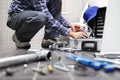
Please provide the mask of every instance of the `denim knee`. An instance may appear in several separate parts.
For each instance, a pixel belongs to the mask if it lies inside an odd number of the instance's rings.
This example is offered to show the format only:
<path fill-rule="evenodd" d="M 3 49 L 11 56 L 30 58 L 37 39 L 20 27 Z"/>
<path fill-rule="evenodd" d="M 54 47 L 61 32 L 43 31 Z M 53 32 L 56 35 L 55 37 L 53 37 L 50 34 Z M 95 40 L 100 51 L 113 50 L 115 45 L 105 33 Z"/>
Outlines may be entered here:
<path fill-rule="evenodd" d="M 31 23 L 40 23 L 45 24 L 47 21 L 47 15 L 45 13 L 41 12 L 35 12 L 37 13 L 33 16 L 29 17 L 28 16 L 26 22 Z"/>

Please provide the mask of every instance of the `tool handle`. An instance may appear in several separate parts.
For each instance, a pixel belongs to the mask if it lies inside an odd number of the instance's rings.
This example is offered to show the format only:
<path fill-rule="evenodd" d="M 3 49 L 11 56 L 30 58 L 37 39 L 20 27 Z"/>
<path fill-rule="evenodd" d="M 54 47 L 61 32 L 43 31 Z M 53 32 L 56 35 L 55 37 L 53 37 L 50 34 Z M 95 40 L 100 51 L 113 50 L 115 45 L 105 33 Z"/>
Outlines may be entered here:
<path fill-rule="evenodd" d="M 102 68 L 104 68 L 105 73 L 106 72 L 109 72 L 114 71 L 114 67 L 112 67 L 108 66 L 113 64 L 106 62 L 102 61 L 98 61 L 85 58 L 77 56 L 66 56 L 66 58 L 77 61 L 81 64 L 91 67 L 96 70 L 98 70 Z"/>

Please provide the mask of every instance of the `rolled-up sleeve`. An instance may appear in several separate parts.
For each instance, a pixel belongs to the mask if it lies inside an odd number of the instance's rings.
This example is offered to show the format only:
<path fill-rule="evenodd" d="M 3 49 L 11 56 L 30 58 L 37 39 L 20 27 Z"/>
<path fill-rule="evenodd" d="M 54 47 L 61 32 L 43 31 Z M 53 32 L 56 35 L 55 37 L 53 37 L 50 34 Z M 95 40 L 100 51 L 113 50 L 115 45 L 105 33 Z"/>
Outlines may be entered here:
<path fill-rule="evenodd" d="M 46 0 L 36 0 L 34 1 L 33 2 L 34 6 L 36 10 L 44 12 L 47 16 L 48 18 L 48 23 L 51 27 L 52 29 L 56 30 L 59 34 L 64 35 L 68 35 L 70 31 L 69 29 L 64 26 L 52 16 L 48 9 L 46 4 Z M 67 26 L 67 23 L 66 24 Z"/>

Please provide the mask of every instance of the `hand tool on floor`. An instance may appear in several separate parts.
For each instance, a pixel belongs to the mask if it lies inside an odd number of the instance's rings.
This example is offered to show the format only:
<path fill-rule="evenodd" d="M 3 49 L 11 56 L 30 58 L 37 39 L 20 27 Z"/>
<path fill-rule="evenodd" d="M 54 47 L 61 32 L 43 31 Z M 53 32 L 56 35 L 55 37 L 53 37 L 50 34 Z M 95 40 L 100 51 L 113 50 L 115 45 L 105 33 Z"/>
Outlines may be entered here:
<path fill-rule="evenodd" d="M 95 56 L 94 60 L 101 61 L 109 62 L 113 64 L 112 67 L 113 65 L 116 69 L 120 69 L 120 52 L 112 52 L 110 53 L 95 53 L 94 56 Z"/>
<path fill-rule="evenodd" d="M 68 68 L 62 60 L 61 57 L 63 57 L 59 54 L 57 54 L 58 60 L 58 61 L 54 63 L 53 67 L 56 67 L 54 68 L 67 72 L 70 70 Z"/>
<path fill-rule="evenodd" d="M 52 65 L 48 65 L 48 70 L 51 74 L 53 71 L 54 70 Z"/>
<path fill-rule="evenodd" d="M 32 70 L 36 72 L 37 72 L 42 75 L 46 75 L 47 73 L 44 67 L 42 68 L 33 68 Z"/>
<path fill-rule="evenodd" d="M 110 66 L 112 67 L 109 66 L 113 64 L 111 63 L 102 61 L 98 61 L 85 58 L 78 56 L 66 56 L 66 58 L 79 62 L 79 63 L 87 66 L 92 68 L 96 70 L 102 69 L 103 68 L 105 72 L 109 72 L 114 71 L 114 67 Z"/>

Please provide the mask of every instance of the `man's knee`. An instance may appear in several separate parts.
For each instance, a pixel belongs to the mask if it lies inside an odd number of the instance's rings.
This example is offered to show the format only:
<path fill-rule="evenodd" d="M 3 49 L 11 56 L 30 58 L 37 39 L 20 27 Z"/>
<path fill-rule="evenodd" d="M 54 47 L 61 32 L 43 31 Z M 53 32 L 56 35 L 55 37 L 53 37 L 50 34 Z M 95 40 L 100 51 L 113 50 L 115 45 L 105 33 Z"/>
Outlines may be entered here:
<path fill-rule="evenodd" d="M 45 23 L 44 22 L 46 23 L 47 19 L 47 15 L 46 14 L 42 12 L 43 13 L 38 13 L 38 18 L 41 22 Z"/>
<path fill-rule="evenodd" d="M 47 15 L 45 13 L 41 12 L 37 12 L 32 16 L 28 17 L 26 22 L 37 23 L 44 23 L 44 25 L 47 21 Z"/>

